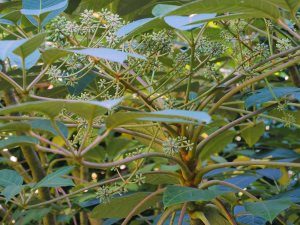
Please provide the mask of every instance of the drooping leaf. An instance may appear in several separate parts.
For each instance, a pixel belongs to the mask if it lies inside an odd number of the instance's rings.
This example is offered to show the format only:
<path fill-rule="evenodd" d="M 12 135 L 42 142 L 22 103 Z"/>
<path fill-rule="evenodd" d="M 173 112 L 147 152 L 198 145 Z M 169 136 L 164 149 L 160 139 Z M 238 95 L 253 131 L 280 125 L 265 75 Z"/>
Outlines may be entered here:
<path fill-rule="evenodd" d="M 12 184 L 7 186 L 2 190 L 1 195 L 5 196 L 6 202 L 10 201 L 10 200 L 21 192 L 22 188 L 22 186 L 20 185 Z"/>
<path fill-rule="evenodd" d="M 41 33 L 39 34 L 38 34 L 29 39 L 28 39 L 23 43 L 21 45 L 14 49 L 13 53 L 14 53 L 24 59 L 28 56 L 32 54 L 44 41 L 47 35 L 46 33 Z"/>
<path fill-rule="evenodd" d="M 152 112 L 120 112 L 113 114 L 107 118 L 106 123 L 107 128 L 112 129 L 116 127 L 130 122 L 139 121 L 165 122 L 166 123 L 179 123 L 192 124 L 209 123 L 210 121 L 210 117 L 207 113 L 198 111 L 175 110 L 169 109 L 171 110 L 167 110 Z"/>
<path fill-rule="evenodd" d="M 128 39 L 144 32 L 151 30 L 155 28 L 156 29 L 166 27 L 166 25 L 164 21 L 160 18 L 156 17 L 154 18 L 146 18 L 135 21 L 124 26 L 119 29 L 116 34 L 117 34 L 118 37 L 124 37 L 126 34 L 126 38 L 124 39 Z"/>
<path fill-rule="evenodd" d="M 251 147 L 256 143 L 259 141 L 260 137 L 264 134 L 265 130 L 265 126 L 263 122 L 261 122 L 254 125 L 251 124 L 244 128 L 242 128 L 241 135 L 244 140 L 245 140 L 249 147 Z"/>
<path fill-rule="evenodd" d="M 48 175 L 38 182 L 34 187 L 36 189 L 42 187 L 59 187 L 70 186 L 74 186 L 74 184 L 72 180 L 71 179 L 63 178 L 62 177 L 62 176 L 67 174 L 74 168 L 71 166 L 65 166 L 67 167 L 63 167 L 52 173 Z"/>
<path fill-rule="evenodd" d="M 17 105 L 15 105 L 0 109 L 0 114 L 3 115 L 18 112 L 37 112 L 42 113 L 52 118 L 56 116 L 64 109 L 80 116 L 87 119 L 91 119 L 97 116 L 101 115 L 105 113 L 121 102 L 121 99 L 117 99 L 104 101 L 100 102 L 96 101 L 91 101 L 69 100 L 62 100 L 56 99 L 58 100 L 41 101 L 29 102 Z"/>
<path fill-rule="evenodd" d="M 23 122 L 9 122 L 11 123 L 0 124 L 0 132 L 4 132 L 21 131 L 25 131 L 30 130 L 31 126 L 27 123 Z"/>
<path fill-rule="evenodd" d="M 247 202 L 244 204 L 246 211 L 251 213 L 256 216 L 258 216 L 267 220 L 271 223 L 281 212 L 290 207 L 292 203 L 290 200 L 286 199 L 279 199 L 275 200 L 269 200 L 257 202 Z"/>
<path fill-rule="evenodd" d="M 300 189 L 299 187 L 294 189 L 293 189 L 283 192 L 280 193 L 272 197 L 274 198 L 271 199 L 288 199 L 295 203 L 300 203 Z"/>
<path fill-rule="evenodd" d="M 202 14 L 196 15 L 196 14 L 189 16 L 168 16 L 164 18 L 165 22 L 172 27 L 181 30 L 190 30 L 204 26 L 203 25 L 203 23 L 199 23 L 191 25 L 190 24 L 196 21 L 210 19 L 215 17 L 217 15 L 214 13 L 210 13 L 212 14 Z"/>
<path fill-rule="evenodd" d="M 260 176 L 258 175 L 239 175 L 234 177 L 226 179 L 224 181 L 235 185 L 243 189 L 244 188 L 248 187 L 251 184 L 260 178 Z M 229 187 L 219 185 L 213 188 L 218 188 L 218 190 L 227 191 L 238 191 Z"/>
<path fill-rule="evenodd" d="M 246 108 L 252 107 L 253 106 L 262 104 L 267 102 L 270 101 L 276 100 L 270 91 L 269 88 L 264 88 L 254 92 L 251 96 L 247 97 L 245 101 Z M 277 98 L 287 97 L 300 101 L 300 88 L 292 87 L 276 87 L 272 88 L 272 91 Z"/>
<path fill-rule="evenodd" d="M 23 180 L 22 176 L 19 175 L 16 171 L 7 169 L 2 169 L 4 170 L 0 170 L 0 186 L 5 187 L 9 187 L 7 186 L 14 185 L 19 186 L 23 184 Z"/>
<path fill-rule="evenodd" d="M 95 207 L 92 212 L 91 216 L 96 219 L 109 218 L 122 218 L 126 217 L 133 208 L 151 193 L 147 192 L 137 192 L 139 193 L 135 193 L 120 197 L 116 197 L 111 200 L 111 201 L 107 203 L 103 203 Z M 136 214 L 138 214 L 153 206 L 159 201 L 161 197 L 160 196 L 156 196 L 148 201 L 141 207 L 139 209 Z"/>
<path fill-rule="evenodd" d="M 2 140 L 0 140 L 0 149 L 7 148 L 11 148 L 22 145 L 35 145 L 39 143 L 39 142 L 36 138 L 28 136 L 10 136 L 6 139 Z"/>
<path fill-rule="evenodd" d="M 207 159 L 209 156 L 219 152 L 223 150 L 228 144 L 232 142 L 233 139 L 236 134 L 236 132 L 232 130 L 228 130 L 217 136 L 208 142 L 201 151 L 199 157 L 202 159 Z"/>
<path fill-rule="evenodd" d="M 16 224 L 21 225 L 26 225 L 30 224 L 31 225 L 33 221 L 39 222 L 40 221 L 51 211 L 51 208 L 36 208 L 38 209 L 33 209 L 27 210 L 22 212 L 17 219 L 17 220 Z"/>
<path fill-rule="evenodd" d="M 211 190 L 201 190 L 194 188 L 178 186 L 168 186 L 163 196 L 163 203 L 165 208 L 174 205 L 187 202 L 194 201 L 209 201 L 224 193 L 223 191 Z"/>

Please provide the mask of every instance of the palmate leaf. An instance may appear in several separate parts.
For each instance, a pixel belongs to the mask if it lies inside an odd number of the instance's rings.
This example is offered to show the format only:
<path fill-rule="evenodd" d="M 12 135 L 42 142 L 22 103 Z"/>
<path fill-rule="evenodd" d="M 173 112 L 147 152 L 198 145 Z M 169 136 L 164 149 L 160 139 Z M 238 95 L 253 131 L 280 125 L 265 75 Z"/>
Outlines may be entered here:
<path fill-rule="evenodd" d="M 292 202 L 288 199 L 279 199 L 275 200 L 270 200 L 255 202 L 247 202 L 244 204 L 246 211 L 256 216 L 258 216 L 265 219 L 271 223 L 280 213 L 291 206 Z"/>
<path fill-rule="evenodd" d="M 68 111 L 78 115 L 89 120 L 94 118 L 97 116 L 102 115 L 115 106 L 121 102 L 121 99 L 115 99 L 113 100 L 109 100 L 100 102 L 96 101 L 91 101 L 69 100 L 57 100 L 41 101 L 29 102 L 17 105 L 7 107 L 0 109 L 0 115 L 2 115 L 19 112 L 38 112 L 46 115 L 53 119 L 56 116 L 64 109 Z"/>
<path fill-rule="evenodd" d="M 70 186 L 74 186 L 74 184 L 72 180 L 70 179 L 60 177 L 67 174 L 75 167 L 69 166 L 65 166 L 67 167 L 63 167 L 52 173 L 48 175 L 38 182 L 34 187 L 36 189 L 42 187 L 59 187 Z"/>
<path fill-rule="evenodd" d="M 44 52 L 43 56 L 45 63 L 50 64 L 59 59 L 68 55 L 73 54 L 77 54 L 84 55 L 107 60 L 114 62 L 122 63 L 130 57 L 133 57 L 145 60 L 146 58 L 143 56 L 136 54 L 124 52 L 113 49 L 105 48 L 95 48 L 73 49 L 60 49 L 52 48 L 54 49 L 49 49 Z"/>
<path fill-rule="evenodd" d="M 209 201 L 224 193 L 223 191 L 215 190 L 201 190 L 194 188 L 178 186 L 168 186 L 163 196 L 163 203 L 165 208 L 174 205 L 187 202 L 194 201 Z"/>
<path fill-rule="evenodd" d="M 175 110 L 167 110 L 152 112 L 119 112 L 108 116 L 106 122 L 106 126 L 108 129 L 112 129 L 116 127 L 130 122 L 143 121 L 159 122 L 172 123 L 195 124 L 199 124 L 203 122 L 205 123 L 209 123 L 211 119 L 207 113 L 198 111 Z"/>
<path fill-rule="evenodd" d="M 131 194 L 120 197 L 116 197 L 110 200 L 110 202 L 106 203 L 102 203 L 94 208 L 92 212 L 91 217 L 96 219 L 109 218 L 123 218 L 127 216 L 134 207 L 150 194 L 149 192 L 139 192 Z M 140 207 L 136 214 L 138 214 L 149 208 L 157 203 L 161 198 L 161 196 L 157 196 L 152 198 Z"/>

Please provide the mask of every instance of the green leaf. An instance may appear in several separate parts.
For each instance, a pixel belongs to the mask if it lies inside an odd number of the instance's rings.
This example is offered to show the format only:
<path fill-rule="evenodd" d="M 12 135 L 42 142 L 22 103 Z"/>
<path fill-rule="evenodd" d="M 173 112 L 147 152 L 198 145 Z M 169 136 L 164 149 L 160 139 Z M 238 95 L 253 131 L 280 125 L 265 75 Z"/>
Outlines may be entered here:
<path fill-rule="evenodd" d="M 230 143 L 231 143 L 233 139 L 236 134 L 236 132 L 232 130 L 228 130 L 226 131 L 212 139 L 207 143 L 201 151 L 199 157 L 203 160 L 208 158 L 212 155 L 221 151 Z"/>
<path fill-rule="evenodd" d="M 3 189 L 5 190 L 2 190 L 1 195 L 3 195 L 5 198 L 7 203 L 9 201 L 14 197 L 20 193 L 23 187 L 20 185 L 12 184 L 7 186 Z"/>
<path fill-rule="evenodd" d="M 157 16 L 162 16 L 180 7 L 176 5 L 162 4 L 158 4 L 152 9 L 152 13 L 153 15 L 159 17 Z"/>
<path fill-rule="evenodd" d="M 95 207 L 92 212 L 91 216 L 96 219 L 109 218 L 125 218 L 136 205 L 150 194 L 149 192 L 139 192 L 137 193 L 136 193 L 120 197 L 113 198 L 109 203 L 103 203 Z M 161 197 L 159 196 L 155 196 L 157 197 L 154 197 L 148 201 L 142 206 L 137 210 L 136 214 L 138 214 L 153 206 L 159 201 Z"/>
<path fill-rule="evenodd" d="M 153 184 L 153 185 L 170 184 L 178 184 L 180 183 L 179 179 L 174 176 L 167 174 L 144 174 L 144 175 L 146 178 L 146 183 Z"/>
<path fill-rule="evenodd" d="M 165 208 L 174 205 L 187 202 L 196 201 L 209 201 L 224 193 L 223 191 L 211 190 L 201 190 L 194 188 L 178 186 L 168 186 L 163 196 L 163 203 Z"/>
<path fill-rule="evenodd" d="M 21 218 L 20 216 L 17 220 L 17 225 L 25 225 L 29 224 L 32 225 L 32 222 L 35 221 L 41 221 L 51 210 L 51 208 L 40 208 L 36 209 L 32 209 L 25 211 L 21 213 Z"/>
<path fill-rule="evenodd" d="M 283 97 L 289 97 L 296 100 L 300 101 L 300 88 L 292 87 L 273 87 L 272 89 L 273 95 L 271 92 L 270 92 L 269 88 L 264 88 L 256 91 L 250 96 L 246 98 L 245 102 L 246 108 L 265 103 L 269 101 L 276 100 L 275 97 L 274 99 L 273 93 L 279 99 Z"/>
<path fill-rule="evenodd" d="M 52 118 L 56 117 L 64 108 L 68 111 L 78 115 L 88 120 L 104 114 L 115 106 L 121 102 L 121 99 L 117 99 L 105 101 L 99 102 L 101 101 L 92 101 L 70 100 L 63 100 L 57 99 L 59 100 L 39 101 L 29 102 L 17 105 L 7 107 L 0 109 L 0 115 L 2 115 L 19 112 L 29 112 L 27 113 L 38 112 L 44 114 Z"/>
<path fill-rule="evenodd" d="M 277 7 L 271 4 L 265 0 L 242 0 L 244 1 L 238 0 L 198 0 L 183 5 L 180 7 L 168 13 L 167 15 L 189 15 L 193 14 L 214 13 L 240 13 L 249 15 L 251 12 L 253 18 L 258 18 L 267 17 L 277 19 L 280 17 L 280 13 Z"/>
<path fill-rule="evenodd" d="M 41 33 L 39 34 L 38 34 L 29 39 L 28 39 L 22 44 L 16 48 L 13 52 L 14 53 L 24 59 L 35 51 L 44 41 L 47 35 L 46 33 Z"/>
<path fill-rule="evenodd" d="M 296 13 L 298 8 L 300 7 L 300 1 L 298 0 L 266 0 L 273 4 L 279 7 L 287 10 L 291 12 L 292 13 Z"/>
<path fill-rule="evenodd" d="M 30 130 L 31 126 L 27 123 L 23 122 L 12 122 L 10 123 L 1 124 L 0 127 L 0 132 L 4 132 L 21 131 L 26 131 Z"/>
<path fill-rule="evenodd" d="M 8 139 L 1 140 L 0 143 L 0 149 L 7 148 L 12 148 L 21 145 L 35 145 L 39 143 L 39 142 L 36 138 L 27 136 L 9 136 Z"/>
<path fill-rule="evenodd" d="M 120 51 L 114 49 L 104 48 L 85 48 L 83 49 L 50 49 L 46 50 L 43 54 L 44 61 L 49 64 L 50 64 L 57 60 L 70 54 L 78 54 L 83 55 L 90 56 L 107 60 L 114 62 L 122 63 L 128 59 L 128 57 L 133 57 L 145 60 L 146 58 L 143 56 L 137 54 Z"/>
<path fill-rule="evenodd" d="M 116 127 L 130 122 L 143 121 L 161 122 L 170 123 L 196 124 L 205 123 L 210 123 L 210 117 L 207 113 L 198 111 L 176 110 L 169 109 L 171 110 L 167 110 L 152 112 L 120 112 L 113 114 L 108 117 L 106 121 L 106 125 L 108 129 L 112 129 Z"/>
<path fill-rule="evenodd" d="M 7 187 L 13 185 L 19 186 L 23 184 L 23 179 L 16 171 L 7 169 L 2 169 L 4 170 L 0 170 L 0 186 L 5 187 Z"/>
<path fill-rule="evenodd" d="M 253 125 L 251 124 L 246 127 L 247 128 L 242 128 L 241 135 L 244 140 L 245 140 L 249 147 L 251 147 L 256 143 L 257 143 L 261 136 L 264 134 L 265 130 L 265 126 L 263 122 L 260 122 L 260 123 Z"/>
<path fill-rule="evenodd" d="M 68 5 L 68 1 L 66 0 L 50 0 L 52 1 L 46 0 L 22 0 L 23 6 L 22 10 L 21 8 L 21 13 L 25 15 L 32 15 L 39 16 L 45 13 L 47 13 L 61 9 L 67 6 Z"/>
<path fill-rule="evenodd" d="M 54 135 L 57 136 L 59 135 L 57 131 L 54 129 L 50 120 L 42 119 L 36 119 L 38 120 L 34 120 L 28 121 L 28 125 L 32 127 L 31 128 L 32 130 L 36 130 L 49 133 Z M 58 121 L 55 122 L 62 134 L 66 137 L 68 137 L 68 128 L 62 123 Z M 1 131 L 1 127 L 0 129 Z"/>
<path fill-rule="evenodd" d="M 34 189 L 36 189 L 42 187 L 59 187 L 70 186 L 74 186 L 74 184 L 72 180 L 70 179 L 62 178 L 61 176 L 68 174 L 74 167 L 72 166 L 65 166 L 67 167 L 63 167 L 52 173 L 48 175 L 38 182 L 34 187 Z"/>
<path fill-rule="evenodd" d="M 286 199 L 278 199 L 276 200 L 270 200 L 258 202 L 248 202 L 244 203 L 245 209 L 252 214 L 263 218 L 267 220 L 271 223 L 281 212 L 290 207 L 292 203 L 290 200 Z"/>

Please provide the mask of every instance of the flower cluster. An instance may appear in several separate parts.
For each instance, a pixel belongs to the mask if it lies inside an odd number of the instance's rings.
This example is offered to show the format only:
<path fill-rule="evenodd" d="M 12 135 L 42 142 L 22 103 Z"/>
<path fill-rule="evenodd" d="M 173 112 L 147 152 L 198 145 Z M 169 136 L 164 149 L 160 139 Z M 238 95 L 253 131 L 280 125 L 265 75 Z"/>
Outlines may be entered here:
<path fill-rule="evenodd" d="M 276 44 L 277 49 L 281 51 L 284 51 L 289 49 L 292 48 L 291 42 L 290 40 L 286 38 L 281 38 L 283 39 L 279 39 Z"/>
<path fill-rule="evenodd" d="M 167 154 L 171 155 L 175 155 L 175 154 L 179 153 L 180 149 L 184 149 L 186 151 L 190 151 L 192 148 L 193 144 L 187 138 L 182 136 L 179 136 L 175 138 L 169 138 L 164 142 L 163 143 L 163 151 Z"/>

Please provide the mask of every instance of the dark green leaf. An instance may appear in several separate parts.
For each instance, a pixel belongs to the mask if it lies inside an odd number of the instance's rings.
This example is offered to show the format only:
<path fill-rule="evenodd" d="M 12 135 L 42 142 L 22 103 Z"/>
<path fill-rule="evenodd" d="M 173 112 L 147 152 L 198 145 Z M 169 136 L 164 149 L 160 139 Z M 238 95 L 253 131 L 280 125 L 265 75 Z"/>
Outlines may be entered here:
<path fill-rule="evenodd" d="M 265 126 L 263 122 L 260 122 L 260 123 L 253 125 L 251 124 L 246 127 L 247 128 L 242 128 L 241 135 L 248 145 L 250 147 L 251 147 L 256 143 L 259 141 L 260 137 L 264 134 L 265 130 Z"/>
<path fill-rule="evenodd" d="M 147 192 L 139 192 L 137 193 L 136 193 L 120 197 L 113 198 L 109 203 L 103 203 L 94 208 L 92 212 L 92 218 L 98 219 L 107 218 L 122 218 L 126 217 L 133 208 L 151 193 Z M 139 209 L 136 214 L 138 214 L 149 208 L 157 203 L 161 197 L 160 196 L 156 196 L 148 201 L 141 207 Z"/>
<path fill-rule="evenodd" d="M 21 145 L 35 145 L 39 143 L 39 141 L 35 138 L 27 136 L 9 136 L 8 138 L 0 141 L 0 149 L 5 148 L 12 148 Z"/>
<path fill-rule="evenodd" d="M 290 200 L 286 199 L 278 199 L 276 200 L 271 200 L 255 202 L 247 202 L 244 204 L 246 211 L 247 211 L 253 214 L 253 215 L 261 217 L 267 220 L 271 223 L 281 212 L 290 207 L 292 203 Z"/>
<path fill-rule="evenodd" d="M 2 192 L 1 191 L 1 195 L 3 195 L 5 197 L 6 201 L 7 202 L 20 193 L 22 189 L 22 186 L 20 185 L 12 184 L 7 186 L 6 186 Z"/>
<path fill-rule="evenodd" d="M 4 132 L 21 131 L 25 131 L 30 130 L 31 126 L 27 123 L 23 122 L 12 122 L 10 123 L 1 124 L 0 127 L 0 132 Z"/>
<path fill-rule="evenodd" d="M 71 166 L 65 166 L 67 167 L 63 167 L 52 173 L 48 175 L 38 182 L 34 187 L 36 189 L 42 187 L 59 187 L 70 186 L 74 186 L 74 184 L 72 180 L 70 179 L 60 177 L 67 174 L 74 168 Z"/>
<path fill-rule="evenodd" d="M 211 190 L 201 190 L 194 188 L 178 186 L 168 186 L 163 196 L 163 203 L 165 208 L 174 205 L 187 202 L 196 201 L 209 201 L 224 193 L 223 191 Z"/>

